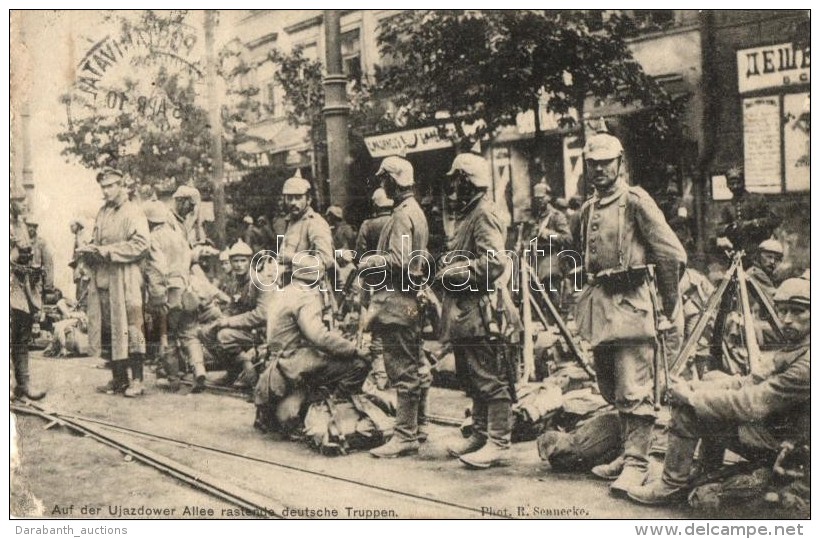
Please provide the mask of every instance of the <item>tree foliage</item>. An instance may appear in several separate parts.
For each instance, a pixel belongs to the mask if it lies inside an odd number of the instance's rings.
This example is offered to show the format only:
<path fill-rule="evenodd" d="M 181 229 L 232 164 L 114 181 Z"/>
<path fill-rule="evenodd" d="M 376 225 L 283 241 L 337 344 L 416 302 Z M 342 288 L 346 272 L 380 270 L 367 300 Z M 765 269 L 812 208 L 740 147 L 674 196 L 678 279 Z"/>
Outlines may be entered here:
<path fill-rule="evenodd" d="M 66 129 L 56 137 L 65 145 L 62 154 L 90 169 L 111 166 L 119 168 L 141 183 L 168 187 L 191 182 L 204 191 L 211 189 L 208 182 L 212 169 L 208 115 L 199 97 L 201 61 L 195 58 L 190 64 L 170 63 L 151 46 L 144 50 L 134 49 L 134 54 L 128 57 L 127 75 L 114 80 L 107 80 L 107 85 L 92 103 L 79 101 L 76 93 L 64 95 L 61 99 L 68 112 Z M 163 12 L 143 11 L 135 21 L 116 14 L 123 36 L 139 33 L 168 36 L 180 31 L 188 15 L 184 12 Z M 223 155 L 225 162 L 237 167 L 243 167 L 247 156 L 237 149 L 242 127 L 237 114 L 225 113 L 223 117 Z"/>
<path fill-rule="evenodd" d="M 378 43 L 383 57 L 390 60 L 377 73 L 379 88 L 390 95 L 410 125 L 430 123 L 444 111 L 455 118 L 483 121 L 476 136 L 493 135 L 502 126 L 514 124 L 519 113 L 535 109 L 538 101 L 546 99 L 546 109 L 558 115 L 563 126 L 577 123 L 570 111 L 583 112 L 584 99 L 589 95 L 657 108 L 652 126 L 660 131 L 668 130 L 676 120 L 677 109 L 655 80 L 646 74 L 630 52 L 624 38 L 634 26 L 626 16 L 617 12 L 594 12 L 579 10 L 518 10 L 496 11 L 442 10 L 428 11 L 406 10 L 382 22 Z"/>

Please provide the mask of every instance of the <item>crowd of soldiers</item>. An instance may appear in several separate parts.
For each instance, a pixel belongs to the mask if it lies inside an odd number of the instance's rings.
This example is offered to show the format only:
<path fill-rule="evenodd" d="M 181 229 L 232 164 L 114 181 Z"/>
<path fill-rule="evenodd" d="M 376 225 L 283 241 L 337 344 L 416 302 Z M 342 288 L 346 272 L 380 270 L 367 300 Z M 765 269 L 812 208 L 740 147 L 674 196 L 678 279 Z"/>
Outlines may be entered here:
<path fill-rule="evenodd" d="M 199 191 L 184 185 L 173 194 L 173 208 L 149 197 L 135 198 L 120 171 L 106 168 L 96 176 L 105 201 L 86 240 L 79 239 L 85 225 L 75 222 L 75 283 L 88 317 L 89 348 L 108 361 L 113 378 L 99 391 L 133 397 L 143 396 L 145 354 L 155 355 L 170 390 L 179 390 L 182 376 L 192 373 L 194 393 L 206 389 L 206 364 L 217 361 L 227 372 L 217 383 L 253 388 L 256 427 L 264 431 L 296 426 L 317 387 L 341 396 L 358 394 L 367 375 L 380 361 L 396 396 L 395 423 L 390 440 L 369 452 L 380 459 L 415 455 L 427 437 L 429 365 L 422 347 L 425 301 L 434 286 L 441 306 L 437 337 L 454 353 L 457 375 L 471 402 L 472 434 L 448 445 L 448 453 L 475 470 L 509 463 L 517 367 L 508 345 L 521 328 L 520 312 L 510 296 L 511 266 L 503 257 L 508 231 L 492 199 L 490 165 L 476 153 L 457 154 L 443 186 L 457 225 L 440 257 L 430 256 L 428 218 L 416 198 L 413 166 L 401 156 L 385 157 L 377 171 L 378 188 L 372 194 L 373 215 L 355 232 L 335 205 L 322 216 L 312 208 L 311 183 L 297 175 L 283 183 L 281 212 L 273 222 L 247 217 L 243 237 L 219 254 L 220 268 L 202 269 L 214 254 L 198 220 Z M 622 143 L 607 132 L 588 137 L 584 150 L 588 179 L 595 192 L 589 200 L 552 200 L 545 182 L 534 187 L 534 224 L 528 231 L 539 282 L 581 278 L 584 290 L 573 299 L 576 333 L 590 346 L 599 393 L 618 411 L 623 451 L 617 460 L 591 469 L 596 476 L 611 480 L 611 492 L 647 504 L 667 503 L 687 489 L 698 439 L 721 445 L 750 458 L 776 455 L 783 440 L 808 437 L 801 420 L 809 409 L 809 274 L 778 283 L 775 270 L 783 257 L 783 246 L 772 237 L 779 218 L 745 192 L 740 169 L 726 175 L 736 198 L 720 229 L 717 247 L 746 252 L 749 278 L 757 280 L 779 313 L 786 339 L 766 371 L 747 376 L 714 376 L 704 381 L 668 380 L 668 401 L 673 410 L 663 475 L 647 476 L 649 444 L 661 397 L 656 390 L 658 342 L 673 354 L 697 321 L 713 289 L 708 279 L 687 266 L 686 236 L 645 190 L 625 182 Z M 30 385 L 25 340 L 35 306 L 34 280 L 50 287 L 50 277 L 28 270 L 35 234 L 13 225 L 12 352 L 18 397 L 42 398 Z M 361 306 L 359 328 L 373 336 L 369 348 L 333 325 L 340 292 L 357 295 Z M 676 208 L 673 215 L 685 220 L 686 212 Z"/>

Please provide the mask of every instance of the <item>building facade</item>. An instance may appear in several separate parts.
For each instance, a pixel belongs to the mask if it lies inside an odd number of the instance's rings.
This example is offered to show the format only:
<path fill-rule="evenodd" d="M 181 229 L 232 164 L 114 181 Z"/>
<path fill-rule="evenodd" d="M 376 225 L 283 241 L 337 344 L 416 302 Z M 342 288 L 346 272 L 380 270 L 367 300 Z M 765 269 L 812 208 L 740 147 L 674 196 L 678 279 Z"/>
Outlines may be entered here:
<path fill-rule="evenodd" d="M 809 207 L 809 46 L 794 45 L 809 15 L 798 11 L 738 11 L 648 10 L 631 12 L 637 25 L 628 45 L 641 66 L 672 95 L 686 99 L 681 138 L 661 146 L 642 130 L 645 111 L 639 106 L 624 106 L 588 98 L 582 124 L 587 130 L 601 127 L 601 121 L 624 141 L 630 182 L 644 186 L 653 195 L 662 196 L 673 183 L 685 206 L 697 241 L 693 260 L 703 268 L 709 260 L 710 242 L 721 207 L 728 203 L 720 179 L 729 166 L 745 164 L 749 191 L 765 193 L 776 207 Z M 561 129 L 544 104 L 538 112 L 541 131 L 536 137 L 534 111 L 520 114 L 517 121 L 493 140 L 482 143 L 482 152 L 492 163 L 494 181 L 493 193 L 509 225 L 529 218 L 533 184 L 546 180 L 556 196 L 568 197 L 585 195 L 580 132 Z M 434 126 L 415 129 L 397 128 L 365 137 L 366 154 L 357 156 L 354 167 L 364 185 L 366 175 L 386 155 L 401 154 L 415 166 L 420 198 L 442 234 L 451 228 L 440 183 L 458 149 Z M 325 36 L 322 11 L 261 11 L 237 12 L 234 27 L 249 57 L 262 61 L 272 46 L 287 51 L 298 44 L 308 58 L 325 59 Z M 314 178 L 317 170 L 305 129 L 289 126 L 284 118 L 284 94 L 274 81 L 274 63 L 263 61 L 251 76 L 261 91 L 265 114 L 251 128 L 251 133 L 264 141 L 253 148 L 261 163 L 288 164 Z M 376 40 L 379 24 L 396 12 L 391 10 L 354 10 L 341 12 L 341 46 L 345 72 L 352 79 L 372 79 L 380 59 Z M 808 240 L 797 232 L 806 225 L 796 217 L 810 214 L 791 212 L 779 235 L 804 266 L 808 265 Z M 352 221 L 365 218 L 364 187 L 352 199 Z"/>

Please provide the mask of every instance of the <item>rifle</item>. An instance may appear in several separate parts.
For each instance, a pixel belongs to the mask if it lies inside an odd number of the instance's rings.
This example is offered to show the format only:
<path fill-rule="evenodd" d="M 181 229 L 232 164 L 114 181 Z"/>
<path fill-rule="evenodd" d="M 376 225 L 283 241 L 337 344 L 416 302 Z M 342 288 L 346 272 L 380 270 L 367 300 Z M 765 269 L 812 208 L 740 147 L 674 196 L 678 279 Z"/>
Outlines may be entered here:
<path fill-rule="evenodd" d="M 540 284 L 536 275 L 532 267 L 528 267 L 529 271 L 530 279 L 527 283 L 535 283 L 535 289 L 539 296 L 542 303 L 546 306 L 560 333 L 572 352 L 574 358 L 581 368 L 595 381 L 596 375 L 594 370 L 585 359 L 586 356 L 578 344 L 545 290 Z M 531 301 L 539 318 L 546 328 L 550 325 L 545 315 L 541 310 L 536 298 L 531 297 Z"/>
<path fill-rule="evenodd" d="M 531 293 L 529 285 L 529 281 L 526 277 L 529 273 L 530 267 L 526 256 L 520 256 L 519 279 L 519 283 L 521 287 L 521 314 L 523 325 L 523 336 L 522 351 L 523 369 L 522 378 L 526 383 L 533 374 L 535 370 L 534 348 L 533 335 Z M 524 253 L 523 244 L 523 238 L 525 222 L 520 222 L 518 228 L 516 246 L 516 252 L 520 253 Z"/>
<path fill-rule="evenodd" d="M 653 317 L 655 329 L 654 358 L 653 362 L 654 366 L 654 407 L 656 411 L 660 411 L 663 394 L 663 385 L 668 385 L 669 381 L 669 367 L 667 357 L 665 330 L 660 327 L 660 321 L 663 316 L 663 311 L 657 294 L 655 270 L 654 264 L 646 267 L 648 281 L 648 285 L 650 297 L 653 308 Z M 664 376 L 664 382 L 661 381 L 661 367 L 663 368 Z"/>

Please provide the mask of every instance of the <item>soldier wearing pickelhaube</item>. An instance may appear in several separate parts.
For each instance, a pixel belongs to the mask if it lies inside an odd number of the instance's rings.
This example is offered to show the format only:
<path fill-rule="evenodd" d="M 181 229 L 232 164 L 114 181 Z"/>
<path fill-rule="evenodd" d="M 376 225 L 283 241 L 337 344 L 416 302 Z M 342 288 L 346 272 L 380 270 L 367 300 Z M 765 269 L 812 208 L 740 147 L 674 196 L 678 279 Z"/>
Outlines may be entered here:
<path fill-rule="evenodd" d="M 287 284 L 291 270 L 290 266 L 295 255 L 302 252 L 313 254 L 319 257 L 326 271 L 333 267 L 334 261 L 334 249 L 330 227 L 323 217 L 314 211 L 311 206 L 310 183 L 298 174 L 285 181 L 282 191 L 284 202 L 284 208 L 287 213 L 287 227 L 278 257 L 281 271 L 284 275 L 284 284 Z"/>
<path fill-rule="evenodd" d="M 495 305 L 500 301 L 498 280 L 507 269 L 501 254 L 505 248 L 506 229 L 494 204 L 487 193 L 491 183 L 490 165 L 483 157 L 473 154 L 458 154 L 448 174 L 447 192 L 449 200 L 458 211 L 456 229 L 449 245 L 450 250 L 442 259 L 444 266 L 439 268 L 435 279 L 440 280 L 445 290 L 442 305 L 442 324 L 440 340 L 444 343 L 450 343 L 455 354 L 456 368 L 461 383 L 472 400 L 473 433 L 469 438 L 449 445 L 448 452 L 469 467 L 479 469 L 506 464 L 509 458 L 512 426 L 513 375 L 500 348 L 503 344 L 497 340 L 500 332 Z"/>
<path fill-rule="evenodd" d="M 624 440 L 624 466 L 620 472 L 620 462 L 593 468 L 594 475 L 615 480 L 610 487 L 612 494 L 624 495 L 628 487 L 642 482 L 646 468 L 650 437 L 655 418 L 653 387 L 653 354 L 657 328 L 672 332 L 675 323 L 682 325 L 679 301 L 678 282 L 687 260 L 686 253 L 655 202 L 642 188 L 628 185 L 622 174 L 623 149 L 619 140 L 610 134 L 604 133 L 589 137 L 584 149 L 587 175 L 596 193 L 582 208 L 577 230 L 572 231 L 574 237 L 580 239 L 579 250 L 582 255 L 587 284 L 577 304 L 576 319 L 579 332 L 592 346 L 598 383 L 602 396 L 618 409 Z M 655 266 L 663 316 L 656 324 L 647 264 Z"/>
<path fill-rule="evenodd" d="M 429 235 L 426 218 L 414 195 L 414 179 L 412 164 L 403 158 L 392 156 L 383 160 L 376 175 L 388 198 L 394 201 L 393 213 L 380 233 L 376 255 L 363 259 L 360 266 L 366 270 L 379 267 L 385 278 L 381 285 L 374 288 L 368 312 L 374 339 L 380 340 L 384 349 L 385 366 L 390 383 L 397 390 L 397 410 L 393 436 L 389 442 L 370 451 L 374 457 L 391 458 L 417 453 L 419 448 L 419 413 L 427 399 L 419 373 L 421 365 L 420 316 L 415 283 L 421 283 L 427 271 L 425 267 Z"/>

